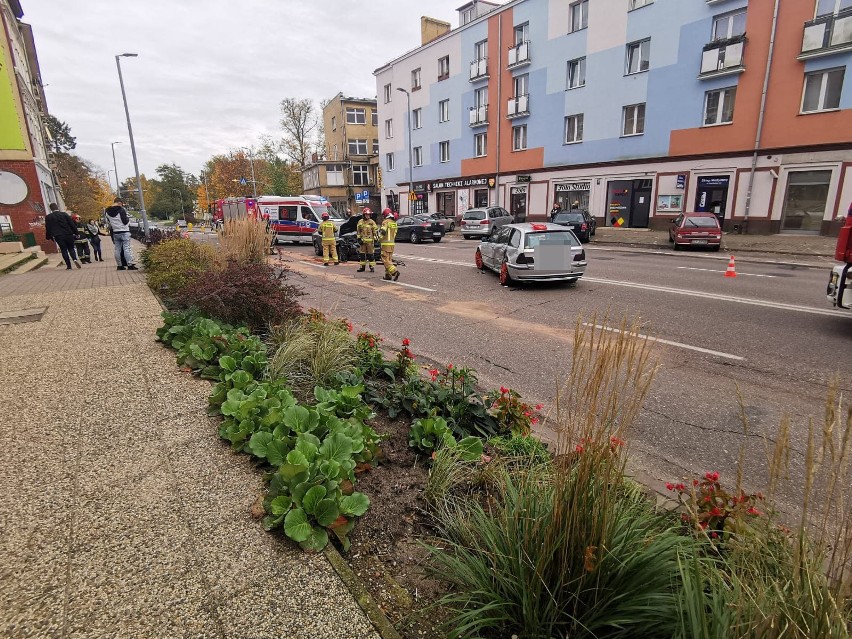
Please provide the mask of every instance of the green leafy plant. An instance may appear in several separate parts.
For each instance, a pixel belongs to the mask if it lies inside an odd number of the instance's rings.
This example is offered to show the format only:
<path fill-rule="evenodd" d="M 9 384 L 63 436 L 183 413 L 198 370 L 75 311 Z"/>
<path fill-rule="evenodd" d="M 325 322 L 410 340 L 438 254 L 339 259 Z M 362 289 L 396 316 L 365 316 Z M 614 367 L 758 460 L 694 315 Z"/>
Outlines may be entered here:
<path fill-rule="evenodd" d="M 523 463 L 536 464 L 545 463 L 551 461 L 551 455 L 544 443 L 536 437 L 529 435 L 514 435 L 510 436 L 501 436 L 490 438 L 487 443 L 495 449 L 496 453 L 507 458 L 520 459 Z"/>
<path fill-rule="evenodd" d="M 446 421 L 440 417 L 432 417 L 414 420 L 409 432 L 409 446 L 422 452 L 431 453 L 440 445 L 445 445 L 454 446 L 456 442 Z"/>
<path fill-rule="evenodd" d="M 194 282 L 213 262 L 214 251 L 211 247 L 179 236 L 161 241 L 143 250 L 141 260 L 145 270 L 146 280 L 150 288 L 170 302 L 175 300 L 185 288 Z"/>

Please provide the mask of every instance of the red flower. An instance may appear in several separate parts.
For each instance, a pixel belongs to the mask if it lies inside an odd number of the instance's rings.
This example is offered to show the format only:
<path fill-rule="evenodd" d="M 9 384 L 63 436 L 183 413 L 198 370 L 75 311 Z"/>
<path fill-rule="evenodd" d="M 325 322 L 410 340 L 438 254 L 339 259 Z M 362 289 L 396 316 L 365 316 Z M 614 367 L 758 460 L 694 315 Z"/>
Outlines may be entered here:
<path fill-rule="evenodd" d="M 448 371 L 453 369 L 454 368 L 452 364 L 448 364 L 447 367 L 447 369 Z"/>
<path fill-rule="evenodd" d="M 432 381 L 436 381 L 439 375 L 439 371 L 438 370 L 433 368 L 434 369 L 429 369 L 428 372 L 430 376 Z"/>
<path fill-rule="evenodd" d="M 613 436 L 610 438 L 611 446 L 614 447 L 619 446 L 623 446 L 625 442 L 621 439 L 617 437 Z"/>
<path fill-rule="evenodd" d="M 667 482 L 665 485 L 667 490 L 671 491 L 674 490 L 674 484 L 670 482 Z"/>
<path fill-rule="evenodd" d="M 675 485 L 676 490 L 683 492 L 686 490 L 686 486 L 682 483 L 679 483 Z"/>
<path fill-rule="evenodd" d="M 408 346 L 410 345 L 410 340 L 407 338 L 406 338 L 402 340 L 402 345 L 407 347 Z"/>
<path fill-rule="evenodd" d="M 747 513 L 753 515 L 758 516 L 763 514 L 763 513 L 753 506 L 747 510 Z"/>
<path fill-rule="evenodd" d="M 578 453 L 583 453 L 584 449 L 584 447 L 583 446 L 578 444 L 578 445 L 575 446 L 575 452 Z"/>
<path fill-rule="evenodd" d="M 535 405 L 535 410 L 537 411 L 541 411 L 544 407 L 544 405 L 542 404 L 539 404 Z"/>
<path fill-rule="evenodd" d="M 501 386 L 500 389 L 501 394 L 507 394 L 510 392 L 508 388 L 504 387 Z"/>
<path fill-rule="evenodd" d="M 705 530 L 706 529 L 708 525 L 707 522 L 703 521 L 699 523 L 699 527 L 703 530 Z"/>
<path fill-rule="evenodd" d="M 714 531 L 710 533 L 710 537 L 714 539 L 718 538 L 718 533 L 717 533 Z"/>
<path fill-rule="evenodd" d="M 531 424 L 534 425 L 538 423 L 539 423 L 539 419 L 535 417 L 532 417 L 530 421 Z"/>
<path fill-rule="evenodd" d="M 717 472 L 709 472 L 705 474 L 705 478 L 709 481 L 713 482 L 717 482 L 719 478 L 719 473 Z"/>
<path fill-rule="evenodd" d="M 718 507 L 714 507 L 710 512 L 710 516 L 717 517 L 721 516 L 723 514 L 722 512 Z"/>
<path fill-rule="evenodd" d="M 353 330 L 353 326 L 352 323 L 347 321 L 346 324 L 347 329 L 350 334 Z"/>
<path fill-rule="evenodd" d="M 524 411 L 523 415 L 526 417 L 531 417 L 532 413 L 529 411 Z"/>

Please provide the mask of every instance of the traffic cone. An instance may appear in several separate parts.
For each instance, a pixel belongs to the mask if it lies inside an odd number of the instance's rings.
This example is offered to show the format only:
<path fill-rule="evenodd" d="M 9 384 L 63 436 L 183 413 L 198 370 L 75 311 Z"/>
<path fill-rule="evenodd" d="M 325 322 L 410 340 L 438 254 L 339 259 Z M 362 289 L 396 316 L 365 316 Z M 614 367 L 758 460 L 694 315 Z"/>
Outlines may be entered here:
<path fill-rule="evenodd" d="M 729 262 L 726 272 L 725 271 L 724 277 L 729 278 L 733 278 L 737 277 L 735 266 L 735 260 L 734 256 L 731 256 Z"/>

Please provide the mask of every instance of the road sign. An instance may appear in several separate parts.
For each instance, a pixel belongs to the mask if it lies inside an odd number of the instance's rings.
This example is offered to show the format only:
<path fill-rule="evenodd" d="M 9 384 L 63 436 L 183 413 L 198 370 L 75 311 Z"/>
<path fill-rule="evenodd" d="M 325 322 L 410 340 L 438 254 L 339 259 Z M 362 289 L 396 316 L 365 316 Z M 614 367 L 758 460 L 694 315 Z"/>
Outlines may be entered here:
<path fill-rule="evenodd" d="M 417 199 L 417 197 L 415 193 L 411 192 L 410 194 L 409 192 L 409 198 L 408 196 L 409 201 L 416 201 Z"/>
<path fill-rule="evenodd" d="M 247 180 L 244 178 L 240 178 L 239 184 L 244 186 L 247 185 Z"/>

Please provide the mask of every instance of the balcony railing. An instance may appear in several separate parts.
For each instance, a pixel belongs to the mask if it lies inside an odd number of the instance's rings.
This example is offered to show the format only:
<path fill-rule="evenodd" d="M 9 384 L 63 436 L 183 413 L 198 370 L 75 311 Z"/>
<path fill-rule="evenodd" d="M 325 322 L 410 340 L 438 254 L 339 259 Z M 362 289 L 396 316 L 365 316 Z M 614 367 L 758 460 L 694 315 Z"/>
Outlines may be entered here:
<path fill-rule="evenodd" d="M 837 51 L 852 48 L 852 10 L 846 10 L 840 13 L 822 16 L 804 23 L 803 44 L 800 59 L 833 53 Z"/>
<path fill-rule="evenodd" d="M 471 62 L 470 67 L 470 80 L 471 82 L 482 79 L 488 78 L 487 58 L 481 58 Z"/>
<path fill-rule="evenodd" d="M 507 109 L 507 117 L 510 118 L 525 116 L 529 114 L 529 94 L 524 94 L 509 99 Z"/>
<path fill-rule="evenodd" d="M 488 110 L 487 105 L 483 105 L 476 107 L 471 107 L 469 115 L 471 127 L 475 127 L 485 125 L 488 123 L 487 118 L 487 112 Z"/>
<path fill-rule="evenodd" d="M 743 53 L 746 40 L 744 34 L 727 39 L 714 41 L 704 46 L 699 77 L 710 77 L 742 72 L 744 68 L 743 63 Z"/>
<path fill-rule="evenodd" d="M 530 55 L 530 45 L 529 41 L 524 41 L 509 48 L 508 53 L 508 67 L 522 66 L 531 62 Z"/>

